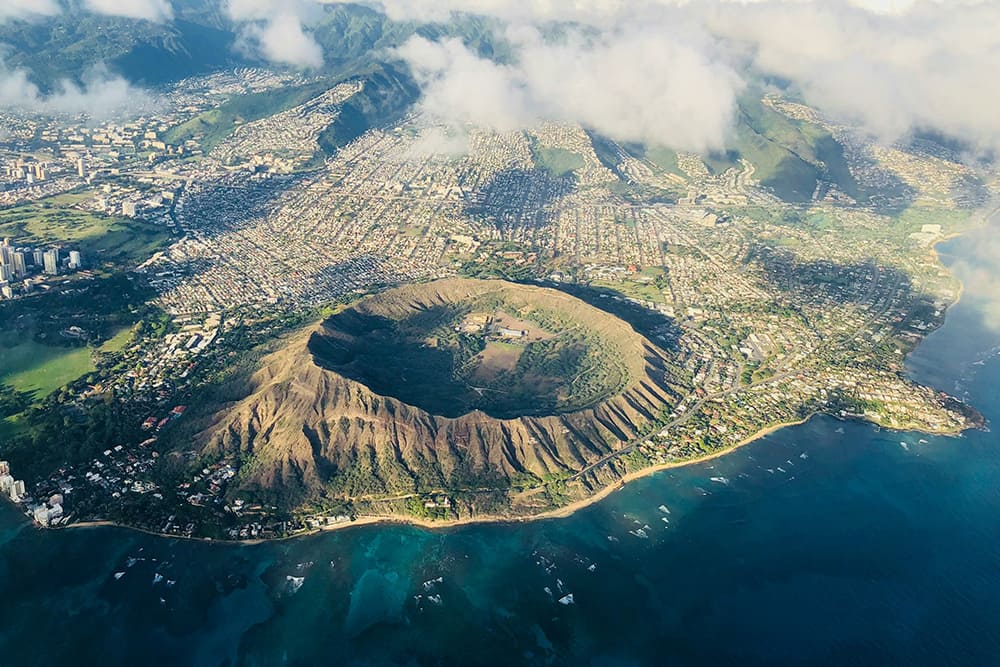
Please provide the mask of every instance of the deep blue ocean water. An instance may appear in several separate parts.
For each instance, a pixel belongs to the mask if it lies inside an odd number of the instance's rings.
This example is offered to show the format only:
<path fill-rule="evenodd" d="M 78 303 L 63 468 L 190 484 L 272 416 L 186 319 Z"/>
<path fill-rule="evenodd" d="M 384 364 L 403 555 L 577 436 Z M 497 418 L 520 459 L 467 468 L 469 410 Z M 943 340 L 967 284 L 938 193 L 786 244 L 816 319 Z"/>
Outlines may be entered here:
<path fill-rule="evenodd" d="M 567 519 L 433 531 L 404 527 L 362 527 L 319 536 L 254 546 L 225 545 L 158 538 L 122 529 L 100 528 L 47 532 L 31 528 L 7 505 L 0 509 L 0 665 L 595 665 L 1000 665 L 1000 437 L 979 431 L 960 438 L 934 438 L 881 431 L 867 425 L 822 418 L 774 434 L 720 460 L 647 477 Z M 913 376 L 966 397 L 994 423 L 1000 423 L 1000 318 L 1000 295 L 992 287 L 1000 277 L 988 231 L 950 242 L 943 248 L 947 260 L 968 283 L 964 298 L 909 360 Z M 647 540 L 629 533 L 647 524 Z M 571 592 L 574 604 L 557 602 Z"/>

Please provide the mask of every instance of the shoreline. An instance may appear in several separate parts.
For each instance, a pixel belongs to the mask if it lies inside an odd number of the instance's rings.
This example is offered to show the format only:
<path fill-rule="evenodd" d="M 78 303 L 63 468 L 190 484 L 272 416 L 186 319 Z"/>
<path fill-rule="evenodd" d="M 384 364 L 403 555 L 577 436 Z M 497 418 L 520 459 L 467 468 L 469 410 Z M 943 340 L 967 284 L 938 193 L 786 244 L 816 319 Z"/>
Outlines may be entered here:
<path fill-rule="evenodd" d="M 567 518 L 575 513 L 599 502 L 632 482 L 663 471 L 696 465 L 724 457 L 741 448 L 786 428 L 803 425 L 820 413 L 815 413 L 801 420 L 770 425 L 729 447 L 691 459 L 660 464 L 627 474 L 613 484 L 606 486 L 592 495 L 564 506 L 537 514 L 519 517 L 488 515 L 441 521 L 395 515 L 374 515 L 360 516 L 355 520 L 327 526 L 282 537 L 247 540 L 216 539 L 168 534 L 107 520 L 85 521 L 55 528 L 53 530 L 100 528 L 110 527 L 134 531 L 161 538 L 189 540 L 211 544 L 252 546 L 266 543 L 303 538 L 357 527 L 389 524 L 406 525 L 428 530 L 444 530 L 469 526 L 489 524 L 504 524 L 513 525 L 545 520 Z"/>
<path fill-rule="evenodd" d="M 930 244 L 930 253 L 935 261 L 946 269 L 958 281 L 958 292 L 954 300 L 947 308 L 945 314 L 962 301 L 966 287 L 964 281 L 953 273 L 949 265 L 944 262 L 940 252 L 938 246 L 945 243 L 968 235 L 974 232 L 989 228 L 994 218 L 1000 217 L 1000 206 L 984 212 L 980 223 L 976 224 L 965 230 L 948 234 Z"/>
<path fill-rule="evenodd" d="M 211 544 L 252 546 L 272 542 L 303 538 L 356 527 L 391 524 L 412 526 L 427 530 L 440 530 L 486 524 L 504 524 L 513 525 L 545 520 L 566 518 L 604 499 L 632 482 L 666 470 L 696 465 L 724 457 L 741 448 L 786 428 L 803 425 L 822 412 L 818 412 L 796 421 L 777 423 L 766 427 L 731 446 L 695 458 L 655 465 L 623 476 L 613 484 L 606 486 L 593 494 L 562 507 L 529 516 L 513 517 L 489 515 L 441 521 L 394 515 L 378 515 L 360 516 L 354 520 L 275 538 L 240 540 L 219 539 L 168 534 L 107 520 L 85 521 L 55 528 L 59 530 L 79 528 L 101 528 L 110 527 L 133 531 L 161 538 L 189 540 Z M 1000 205 L 982 216 L 982 224 L 947 235 L 930 244 L 930 252 L 936 262 L 947 269 L 958 281 L 958 292 L 953 302 L 946 307 L 944 315 L 961 302 L 965 289 L 965 283 L 953 273 L 943 260 L 938 249 L 939 245 L 989 226 L 993 218 L 1000 216 Z M 860 420 L 870 425 L 879 426 L 873 422 Z M 841 419 L 831 414 L 833 419 Z"/>

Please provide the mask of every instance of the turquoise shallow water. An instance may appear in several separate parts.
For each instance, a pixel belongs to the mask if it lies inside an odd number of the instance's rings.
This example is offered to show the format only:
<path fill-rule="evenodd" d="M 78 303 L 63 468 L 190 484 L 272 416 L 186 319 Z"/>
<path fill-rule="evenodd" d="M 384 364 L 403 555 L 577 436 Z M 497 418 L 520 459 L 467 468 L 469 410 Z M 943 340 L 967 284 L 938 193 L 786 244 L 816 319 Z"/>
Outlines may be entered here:
<path fill-rule="evenodd" d="M 997 435 L 978 431 L 959 439 L 926 438 L 821 418 L 766 438 L 713 463 L 653 475 L 568 518 L 515 526 L 493 525 L 434 532 L 404 527 L 366 527 L 286 542 L 244 547 L 170 540 L 107 527 L 43 533 L 25 525 L 11 509 L 0 510 L 0 656 L 10 665 L 520 665 L 993 665 L 1000 655 L 1000 454 Z M 910 369 L 918 378 L 967 397 L 994 422 L 1000 420 L 1000 358 L 990 355 L 1000 336 L 983 318 L 1000 298 L 979 275 L 948 320 L 911 358 Z M 981 236 L 949 243 L 949 259 L 965 277 L 996 272 Z M 629 533 L 648 524 L 647 540 Z M 574 605 L 557 601 L 572 592 Z"/>

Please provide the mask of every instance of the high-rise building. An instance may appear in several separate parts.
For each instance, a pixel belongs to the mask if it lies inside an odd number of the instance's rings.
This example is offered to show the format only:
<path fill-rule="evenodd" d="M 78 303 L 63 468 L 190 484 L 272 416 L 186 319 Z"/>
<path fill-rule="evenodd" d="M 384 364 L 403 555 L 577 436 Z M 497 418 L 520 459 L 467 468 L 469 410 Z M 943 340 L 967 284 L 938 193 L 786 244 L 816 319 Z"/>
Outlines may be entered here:
<path fill-rule="evenodd" d="M 83 158 L 79 158 L 77 161 L 77 172 L 79 177 L 84 178 L 86 175 L 86 171 L 85 164 Z"/>
<path fill-rule="evenodd" d="M 12 259 L 13 273 L 14 278 L 19 279 L 23 277 L 27 274 L 27 257 L 26 252 L 18 251 L 13 253 Z"/>
<path fill-rule="evenodd" d="M 0 282 L 6 282 L 12 280 L 11 266 L 4 264 L 0 264 Z"/>
<path fill-rule="evenodd" d="M 44 263 L 44 250 L 37 248 L 33 250 L 33 262 L 36 267 L 42 267 Z"/>
<path fill-rule="evenodd" d="M 59 255 L 58 250 L 54 249 L 44 253 L 44 272 L 49 275 L 57 275 L 59 272 Z"/>
<path fill-rule="evenodd" d="M 74 250 L 69 252 L 69 268 L 74 269 L 79 269 L 82 265 L 82 257 L 79 251 Z"/>

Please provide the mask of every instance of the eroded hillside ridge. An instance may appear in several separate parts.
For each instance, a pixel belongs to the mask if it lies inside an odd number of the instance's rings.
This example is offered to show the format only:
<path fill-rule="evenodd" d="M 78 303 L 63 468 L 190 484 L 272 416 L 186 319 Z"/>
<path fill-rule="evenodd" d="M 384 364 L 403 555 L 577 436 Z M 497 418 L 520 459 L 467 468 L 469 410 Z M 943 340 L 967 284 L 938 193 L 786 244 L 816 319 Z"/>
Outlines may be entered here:
<path fill-rule="evenodd" d="M 295 506 L 321 496 L 348 501 L 393 494 L 501 489 L 573 474 L 633 441 L 680 397 L 680 390 L 669 381 L 671 357 L 613 316 L 559 291 L 498 281 L 452 279 L 395 289 L 364 301 L 296 338 L 287 347 L 265 358 L 244 399 L 222 410 L 200 437 L 207 454 L 243 461 L 235 492 L 254 492 Z M 612 393 L 579 410 L 534 415 L 535 396 L 525 394 L 522 414 L 498 418 L 479 408 L 446 417 L 368 387 L 352 346 L 364 334 L 347 326 L 375 318 L 393 323 L 395 339 L 382 336 L 401 350 L 400 357 L 385 346 L 384 366 L 409 365 L 408 355 L 422 349 L 409 346 L 405 336 L 414 334 L 413 319 L 439 312 L 448 313 L 427 325 L 427 336 L 455 329 L 471 330 L 481 318 L 499 313 L 513 319 L 515 308 L 526 323 L 539 312 L 551 320 L 556 315 L 578 335 L 600 342 L 607 357 L 596 360 L 624 370 Z M 516 351 L 518 342 L 488 341 L 484 346 L 501 345 Z M 545 342 L 563 334 L 551 324 Z M 423 348 L 446 345 L 439 339 L 423 342 Z M 429 376 L 426 391 L 433 391 L 434 376 Z M 521 357 L 531 354 L 529 341 Z"/>

